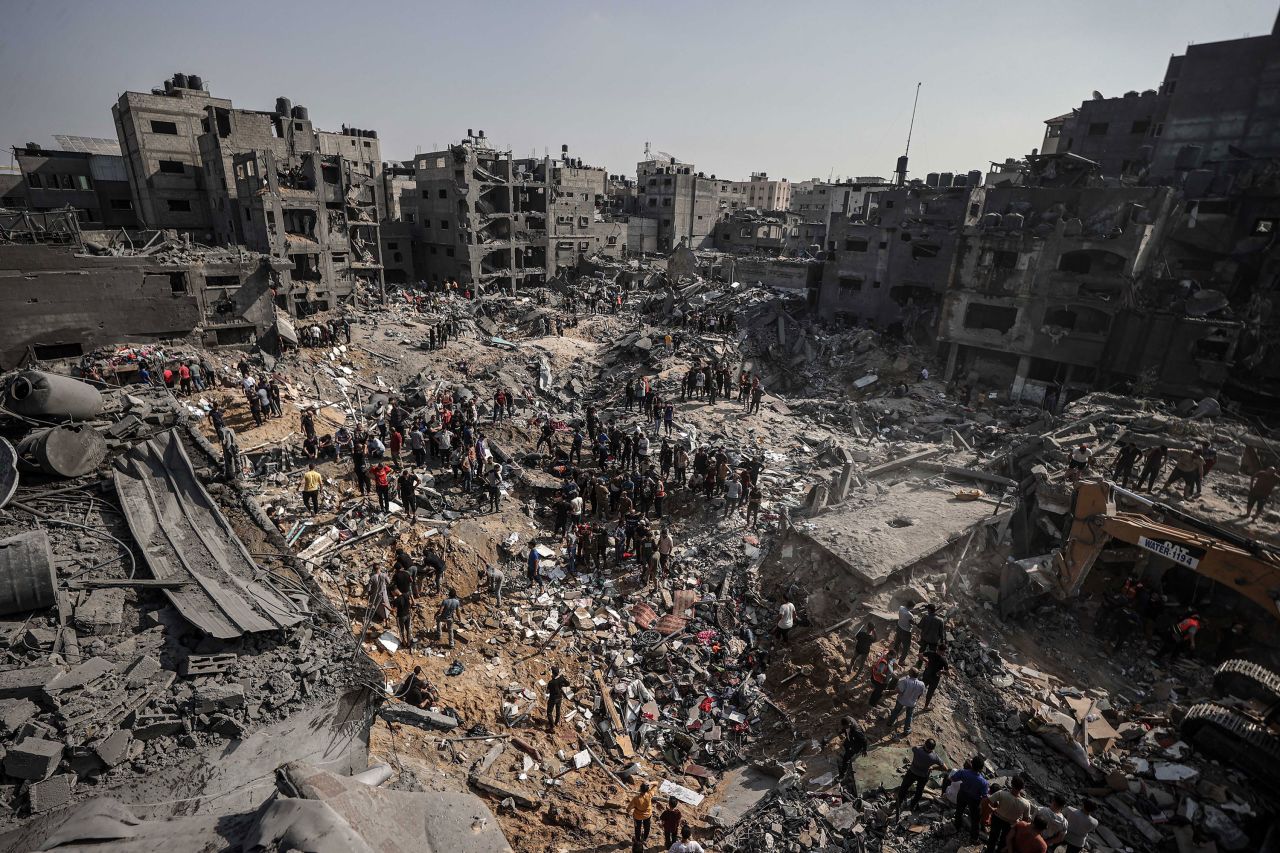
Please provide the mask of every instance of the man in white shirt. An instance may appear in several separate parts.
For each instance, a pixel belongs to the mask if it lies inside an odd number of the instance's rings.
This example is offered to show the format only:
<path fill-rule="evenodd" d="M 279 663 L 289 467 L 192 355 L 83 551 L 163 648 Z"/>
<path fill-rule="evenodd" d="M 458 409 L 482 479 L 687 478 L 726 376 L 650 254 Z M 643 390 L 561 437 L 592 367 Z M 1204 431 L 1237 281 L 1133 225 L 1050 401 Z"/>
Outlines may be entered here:
<path fill-rule="evenodd" d="M 914 710 L 918 701 L 926 691 L 926 686 L 918 677 L 917 669 L 911 669 L 905 678 L 900 680 L 897 686 L 898 696 L 894 708 L 889 717 L 888 723 L 890 730 L 894 726 L 899 713 L 905 711 L 904 734 L 910 734 Z"/>
<path fill-rule="evenodd" d="M 1097 829 L 1099 821 L 1091 815 L 1096 809 L 1096 804 L 1093 800 L 1085 799 L 1079 809 L 1072 807 L 1065 809 L 1066 828 L 1065 843 L 1067 853 L 1079 853 L 1086 843 L 1091 832 Z"/>
<path fill-rule="evenodd" d="M 898 612 L 898 619 L 895 637 L 891 648 L 891 652 L 896 649 L 900 649 L 899 664 L 905 663 L 910 650 L 914 621 L 914 616 L 912 612 L 913 602 L 908 600 L 901 605 Z"/>
<path fill-rule="evenodd" d="M 786 645 L 790 643 L 788 637 L 791 630 L 794 626 L 796 611 L 795 605 L 789 601 L 784 601 L 779 610 L 779 617 L 775 631 L 775 637 L 781 644 Z"/>

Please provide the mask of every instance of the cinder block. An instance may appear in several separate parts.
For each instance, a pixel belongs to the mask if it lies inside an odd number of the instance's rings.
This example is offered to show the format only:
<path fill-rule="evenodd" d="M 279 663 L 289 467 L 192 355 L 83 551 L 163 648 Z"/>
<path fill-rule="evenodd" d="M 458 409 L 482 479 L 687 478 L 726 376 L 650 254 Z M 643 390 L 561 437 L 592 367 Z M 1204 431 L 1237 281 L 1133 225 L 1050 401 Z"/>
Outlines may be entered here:
<path fill-rule="evenodd" d="M 129 746 L 132 740 L 132 732 L 126 729 L 120 729 L 95 744 L 93 749 L 98 758 L 108 767 L 113 767 L 123 761 L 127 755 Z"/>
<path fill-rule="evenodd" d="M 4 768 L 7 775 L 17 778 L 35 781 L 47 779 L 57 769 L 63 754 L 63 743 L 37 738 L 28 738 L 10 748 L 5 758 Z"/>
<path fill-rule="evenodd" d="M 74 782 L 76 778 L 74 774 L 60 774 L 43 781 L 33 783 L 29 790 L 29 805 L 32 813 L 40 813 L 67 804 L 71 799 Z"/>
<path fill-rule="evenodd" d="M 34 703 L 27 699 L 5 699 L 0 701 L 0 731 L 9 732 L 14 732 L 35 715 L 38 709 Z"/>

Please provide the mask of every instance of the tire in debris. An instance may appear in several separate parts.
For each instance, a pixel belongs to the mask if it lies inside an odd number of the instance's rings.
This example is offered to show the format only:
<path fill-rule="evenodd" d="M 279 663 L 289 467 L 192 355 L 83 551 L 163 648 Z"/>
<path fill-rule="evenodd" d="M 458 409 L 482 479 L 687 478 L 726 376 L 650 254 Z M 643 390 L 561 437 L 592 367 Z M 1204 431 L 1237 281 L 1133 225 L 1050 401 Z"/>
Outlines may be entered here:
<path fill-rule="evenodd" d="M 1216 703 L 1208 702 L 1195 705 L 1187 713 L 1180 726 L 1182 736 L 1207 756 L 1240 768 L 1260 782 L 1280 787 L 1280 740 L 1266 728 L 1238 712 Z"/>
<path fill-rule="evenodd" d="M 1258 701 L 1267 706 L 1280 701 L 1280 675 L 1262 666 L 1247 660 L 1238 659 L 1224 661 L 1216 670 L 1213 678 L 1215 697 L 1231 696 L 1246 701 Z"/>

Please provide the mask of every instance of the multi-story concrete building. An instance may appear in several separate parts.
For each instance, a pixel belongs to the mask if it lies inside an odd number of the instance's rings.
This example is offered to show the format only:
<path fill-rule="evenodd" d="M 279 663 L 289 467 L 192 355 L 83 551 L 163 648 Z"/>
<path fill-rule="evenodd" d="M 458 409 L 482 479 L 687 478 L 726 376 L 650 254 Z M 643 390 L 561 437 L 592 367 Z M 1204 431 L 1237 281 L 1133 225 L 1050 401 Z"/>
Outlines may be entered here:
<path fill-rule="evenodd" d="M 692 249 L 711 248 L 713 232 L 724 208 L 723 201 L 729 197 L 731 182 L 718 180 L 695 171 L 693 165 L 670 159 L 652 159 L 637 163 L 638 209 L 641 215 L 657 220 L 657 251 L 667 253 L 683 242 Z"/>
<path fill-rule="evenodd" d="M 873 177 L 852 181 L 827 182 L 816 178 L 791 185 L 791 198 L 789 210 L 797 216 L 797 234 L 793 247 L 800 254 L 815 254 L 827 244 L 829 227 L 833 217 L 842 217 L 851 220 L 860 220 L 873 209 L 880 193 L 890 190 L 892 186 L 880 178 Z"/>
<path fill-rule="evenodd" d="M 732 212 L 725 218 L 718 221 L 714 234 L 714 245 L 717 250 L 742 255 L 763 255 L 776 257 L 788 251 L 795 238 L 798 217 L 783 211 L 764 212 L 750 208 Z"/>
<path fill-rule="evenodd" d="M 1071 154 L 1091 160 L 1099 164 L 1104 175 L 1111 177 L 1136 175 L 1150 163 L 1153 151 L 1163 130 L 1164 117 L 1170 98 L 1153 90 L 1141 92 L 1131 91 L 1115 98 L 1098 97 L 1085 101 L 1070 113 L 1047 120 L 1041 154 Z"/>
<path fill-rule="evenodd" d="M 47 149 L 32 143 L 14 150 L 14 156 L 23 176 L 26 189 L 25 206 L 34 211 L 52 211 L 70 207 L 76 210 L 82 229 L 135 228 L 139 225 L 123 160 L 115 141 L 80 137 L 59 136 L 61 150 Z"/>
<path fill-rule="evenodd" d="M 414 160 L 416 188 L 413 234 L 416 266 L 420 279 L 434 285 L 450 279 L 511 292 L 522 286 L 539 286 L 558 273 L 575 267 L 579 258 L 597 253 L 622 258 L 628 247 L 628 221 L 603 212 L 609 208 L 607 171 L 569 157 L 566 145 L 559 159 L 543 158 L 514 159 L 510 152 L 493 149 L 481 130 L 467 136 L 447 150 L 418 155 Z M 403 217 L 409 217 L 408 197 L 402 195 Z"/>
<path fill-rule="evenodd" d="M 193 235 L 204 242 L 214 240 L 198 139 L 207 129 L 208 111 L 211 107 L 231 111 L 231 100 L 211 97 L 199 76 L 178 73 L 150 93 L 127 91 L 120 96 L 112 111 L 133 199 L 135 214 L 143 227 L 179 230 Z"/>
<path fill-rule="evenodd" d="M 1143 286 L 1165 275 L 1162 254 L 1183 212 L 1175 191 L 1159 187 L 1004 186 L 976 189 L 956 251 L 951 283 L 945 295 L 938 336 L 948 355 L 945 376 L 1012 399 L 1040 403 L 1051 386 L 1067 396 L 1095 388 L 1127 383 L 1161 394 L 1200 396 L 1216 393 L 1228 376 L 1241 323 L 1192 315 Z"/>
<path fill-rule="evenodd" d="M 210 106 L 205 126 L 209 128 L 198 140 L 206 199 L 215 241 L 224 245 L 243 245 L 289 262 L 293 270 L 291 289 L 276 296 L 281 308 L 302 316 L 338 305 L 360 284 L 379 290 L 383 284 L 379 227 L 384 208 L 380 146 L 375 132 L 344 127 L 340 133 L 315 130 L 306 108 L 279 97 L 272 112 Z"/>
<path fill-rule="evenodd" d="M 382 257 L 384 277 L 387 284 L 407 284 L 420 281 L 414 266 L 413 240 L 417 212 L 415 204 L 417 185 L 412 161 L 402 162 L 386 162 L 382 164 L 382 195 L 385 200 L 386 214 L 381 223 Z"/>
<path fill-rule="evenodd" d="M 792 184 L 786 179 L 770 180 L 765 172 L 753 172 L 747 182 L 731 182 L 730 192 L 741 195 L 746 207 L 751 207 L 763 210 L 787 210 L 791 206 Z"/>
<path fill-rule="evenodd" d="M 816 305 L 821 318 L 894 331 L 930 339 L 936 328 L 938 309 L 948 284 L 960 229 L 970 211 L 969 189 L 962 187 L 935 189 L 916 183 L 906 187 L 887 189 L 882 186 L 866 195 L 862 214 L 831 216 L 822 281 Z"/>

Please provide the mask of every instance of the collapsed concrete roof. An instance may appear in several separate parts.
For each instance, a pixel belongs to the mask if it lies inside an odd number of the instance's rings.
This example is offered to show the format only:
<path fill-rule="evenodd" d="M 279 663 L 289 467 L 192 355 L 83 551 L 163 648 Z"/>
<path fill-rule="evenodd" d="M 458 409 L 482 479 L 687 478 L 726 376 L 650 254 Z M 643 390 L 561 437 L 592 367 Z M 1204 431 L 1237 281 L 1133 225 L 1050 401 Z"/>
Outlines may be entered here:
<path fill-rule="evenodd" d="M 898 483 L 879 495 L 869 495 L 864 499 L 853 498 L 825 513 L 796 526 L 797 532 L 835 557 L 849 573 L 870 587 L 880 586 L 900 571 L 930 556 L 966 535 L 977 525 L 985 521 L 999 521 L 1009 510 L 994 516 L 992 503 L 957 498 L 954 490 Z"/>

